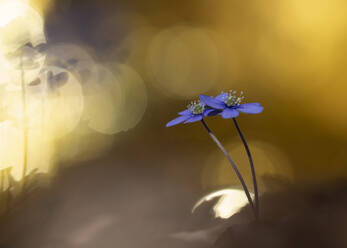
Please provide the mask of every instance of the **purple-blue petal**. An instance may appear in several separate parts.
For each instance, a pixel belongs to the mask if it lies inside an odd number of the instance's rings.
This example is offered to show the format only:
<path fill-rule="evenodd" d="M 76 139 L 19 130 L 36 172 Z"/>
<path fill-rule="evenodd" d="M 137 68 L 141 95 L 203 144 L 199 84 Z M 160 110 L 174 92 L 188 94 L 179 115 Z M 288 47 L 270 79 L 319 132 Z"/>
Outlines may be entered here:
<path fill-rule="evenodd" d="M 224 92 L 223 92 L 217 96 L 216 99 L 222 101 L 223 101 L 224 96 L 225 97 L 227 97 L 228 94 Z"/>
<path fill-rule="evenodd" d="M 203 114 L 205 116 L 214 116 L 218 115 L 221 111 L 222 110 L 210 109 L 206 109 Z"/>
<path fill-rule="evenodd" d="M 222 118 L 226 119 L 233 118 L 237 118 L 235 117 L 239 116 L 239 112 L 236 110 L 232 108 L 226 108 L 221 114 Z"/>
<path fill-rule="evenodd" d="M 200 95 L 200 98 L 202 102 L 208 106 L 209 106 L 216 109 L 224 109 L 226 106 L 224 102 L 215 98 L 208 96 L 204 95 Z"/>
<path fill-rule="evenodd" d="M 262 112 L 264 108 L 261 104 L 257 103 L 244 103 L 246 104 L 242 104 L 237 107 L 237 110 L 243 113 L 252 114 L 257 114 Z"/>
<path fill-rule="evenodd" d="M 180 116 L 174 119 L 166 124 L 166 127 L 170 127 L 181 123 L 185 121 L 191 117 L 192 116 L 186 115 L 182 116 Z"/>
<path fill-rule="evenodd" d="M 184 123 L 189 123 L 196 122 L 202 120 L 203 117 L 202 114 L 198 114 L 200 115 L 194 115 L 185 121 Z"/>
<path fill-rule="evenodd" d="M 188 109 L 185 110 L 178 113 L 180 115 L 192 115 L 191 111 Z"/>

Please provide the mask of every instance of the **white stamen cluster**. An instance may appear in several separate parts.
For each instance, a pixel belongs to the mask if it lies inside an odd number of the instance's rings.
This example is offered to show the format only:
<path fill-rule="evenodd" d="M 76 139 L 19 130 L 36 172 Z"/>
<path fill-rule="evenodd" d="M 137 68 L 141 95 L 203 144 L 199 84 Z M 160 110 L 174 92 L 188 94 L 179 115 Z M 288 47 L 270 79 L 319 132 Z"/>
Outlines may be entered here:
<path fill-rule="evenodd" d="M 205 105 L 200 102 L 202 101 L 194 101 L 190 103 L 187 107 L 193 114 L 198 115 L 196 114 L 201 114 L 203 113 L 205 109 Z"/>
<path fill-rule="evenodd" d="M 243 91 L 240 92 L 239 96 L 237 96 L 237 91 L 230 90 L 228 93 L 222 92 L 223 96 L 222 99 L 228 107 L 235 106 L 236 106 L 240 105 L 243 99 L 245 98 L 243 94 Z"/>

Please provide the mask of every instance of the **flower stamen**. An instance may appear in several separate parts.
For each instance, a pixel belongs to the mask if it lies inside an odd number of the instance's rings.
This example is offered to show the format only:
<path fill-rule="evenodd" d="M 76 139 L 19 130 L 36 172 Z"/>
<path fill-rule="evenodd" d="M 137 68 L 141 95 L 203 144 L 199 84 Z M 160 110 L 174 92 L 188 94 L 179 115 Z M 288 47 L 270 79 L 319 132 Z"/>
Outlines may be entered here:
<path fill-rule="evenodd" d="M 223 96 L 222 95 L 222 99 L 227 106 L 230 107 L 235 106 L 239 106 L 244 98 L 243 91 L 240 92 L 239 96 L 237 96 L 237 91 L 230 90 L 229 93 L 222 92 Z"/>
<path fill-rule="evenodd" d="M 205 109 L 205 105 L 200 101 L 194 101 L 190 103 L 187 107 L 192 113 L 196 115 L 201 114 L 203 113 Z"/>

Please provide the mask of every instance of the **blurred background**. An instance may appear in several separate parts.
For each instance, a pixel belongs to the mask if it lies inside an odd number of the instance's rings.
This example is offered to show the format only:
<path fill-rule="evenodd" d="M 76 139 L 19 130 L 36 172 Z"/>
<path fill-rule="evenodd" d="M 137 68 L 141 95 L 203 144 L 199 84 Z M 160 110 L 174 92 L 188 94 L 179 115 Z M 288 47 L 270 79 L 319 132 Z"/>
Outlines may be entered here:
<path fill-rule="evenodd" d="M 205 0 L 178 1 L 138 0 L 1 0 L 0 4 L 1 96 L 0 150 L 1 186 L 5 210 L 17 213 L 3 219 L 4 226 L 22 227 L 22 234 L 33 228 L 30 235 L 34 247 L 90 247 L 108 247 L 114 235 L 111 231 L 103 231 L 103 238 L 88 239 L 86 233 L 105 229 L 109 226 L 123 227 L 119 237 L 124 243 L 118 247 L 137 247 L 132 238 L 133 233 L 149 247 L 156 247 L 147 238 L 159 230 L 167 234 L 211 224 L 210 216 L 207 221 L 191 217 L 191 209 L 202 196 L 225 187 L 238 187 L 238 182 L 228 162 L 210 139 L 200 123 L 195 123 L 168 128 L 164 126 L 200 94 L 216 95 L 231 89 L 245 92 L 245 102 L 260 102 L 265 108 L 261 115 L 241 115 L 238 119 L 252 152 L 262 192 L 275 190 L 275 186 L 266 182 L 271 179 L 279 183 L 304 184 L 333 182 L 347 177 L 346 159 L 347 137 L 346 91 L 347 3 L 341 0 L 326 1 L 320 0 L 263 1 Z M 214 117 L 207 120 L 211 128 L 226 146 L 251 186 L 251 180 L 247 157 L 231 120 Z M 17 240 L 18 231 L 13 234 L 4 235 L 3 242 L 21 247 L 27 239 Z M 49 234 L 44 234 L 45 241 L 40 240 L 40 232 L 32 226 L 49 225 Z M 80 225 L 85 226 L 87 216 L 96 225 L 79 234 Z M 29 218 L 33 211 L 26 209 L 37 209 L 41 214 Z M 78 230 L 65 235 L 61 229 Z M 119 220 L 123 217 L 131 220 L 131 225 Z M 16 204 L 16 196 L 26 203 Z"/>

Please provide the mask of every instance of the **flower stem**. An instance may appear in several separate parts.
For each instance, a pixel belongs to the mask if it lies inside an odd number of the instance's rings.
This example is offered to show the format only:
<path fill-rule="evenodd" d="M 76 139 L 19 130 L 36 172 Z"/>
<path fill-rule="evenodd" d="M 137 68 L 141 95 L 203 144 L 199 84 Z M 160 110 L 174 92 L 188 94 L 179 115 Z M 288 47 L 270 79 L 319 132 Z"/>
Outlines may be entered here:
<path fill-rule="evenodd" d="M 23 121 L 22 119 L 23 131 L 23 162 L 22 181 L 22 190 L 24 190 L 25 184 L 25 180 L 27 169 L 28 148 L 28 137 L 27 118 L 27 114 L 26 95 L 26 91 L 24 75 L 23 62 L 22 54 L 20 58 L 21 78 L 22 98 L 22 115 Z"/>
<path fill-rule="evenodd" d="M 8 182 L 7 191 L 6 201 L 5 210 L 6 212 L 9 211 L 10 205 L 11 205 L 12 197 L 11 195 L 12 183 L 10 171 L 12 169 L 8 168 L 6 170 L 6 177 Z"/>
<path fill-rule="evenodd" d="M 251 206 L 256 218 L 258 218 L 257 217 L 253 202 L 248 189 L 244 180 L 241 174 L 236 165 L 233 161 L 230 156 L 226 150 L 220 142 L 216 137 L 203 119 L 201 121 L 203 125 L 212 139 L 217 145 L 224 154 L 233 168 L 238 178 L 242 185 L 244 191 Z"/>
<path fill-rule="evenodd" d="M 258 220 L 259 214 L 259 197 L 257 181 L 255 169 L 251 153 L 248 145 L 235 118 L 233 118 L 234 123 L 240 137 L 242 141 L 247 154 L 251 169 L 252 176 L 253 182 L 254 191 L 255 197 L 255 205 L 256 217 Z"/>

